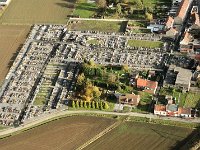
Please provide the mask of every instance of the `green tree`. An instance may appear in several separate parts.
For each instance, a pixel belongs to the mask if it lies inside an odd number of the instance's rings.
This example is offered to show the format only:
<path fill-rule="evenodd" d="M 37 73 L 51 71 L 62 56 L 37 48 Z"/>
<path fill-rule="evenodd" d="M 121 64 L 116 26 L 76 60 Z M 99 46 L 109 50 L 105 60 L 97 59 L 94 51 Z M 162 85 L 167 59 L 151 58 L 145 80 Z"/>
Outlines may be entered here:
<path fill-rule="evenodd" d="M 82 85 L 85 79 L 85 77 L 84 73 L 82 73 L 78 76 L 77 81 L 78 86 L 79 85 Z"/>
<path fill-rule="evenodd" d="M 72 101 L 72 108 L 75 108 L 75 103 L 76 102 Z"/>
<path fill-rule="evenodd" d="M 88 102 L 84 101 L 84 108 L 87 108 L 87 103 Z"/>
<path fill-rule="evenodd" d="M 83 101 L 81 99 L 80 103 L 80 107 L 83 108 Z"/>
<path fill-rule="evenodd" d="M 120 15 L 122 14 L 122 9 L 120 3 L 118 3 L 116 7 L 116 13 Z"/>
<path fill-rule="evenodd" d="M 96 109 L 99 109 L 99 102 L 96 101 Z"/>
<path fill-rule="evenodd" d="M 146 11 L 145 16 L 146 20 L 150 21 L 153 20 L 153 15 L 147 12 Z"/>
<path fill-rule="evenodd" d="M 122 3 L 126 3 L 125 4 L 129 3 L 129 0 L 122 0 Z"/>
<path fill-rule="evenodd" d="M 104 109 L 107 109 L 105 110 L 109 109 L 109 106 L 107 102 L 105 102 L 104 105 Z"/>
<path fill-rule="evenodd" d="M 108 83 L 115 83 L 117 78 L 115 74 L 110 73 L 108 76 Z"/>
<path fill-rule="evenodd" d="M 97 0 L 96 2 L 98 7 L 101 9 L 105 9 L 107 7 L 107 3 L 106 0 Z"/>
<path fill-rule="evenodd" d="M 124 64 L 122 67 L 122 68 L 124 71 L 128 71 L 129 69 L 129 68 L 128 64 Z"/>
<path fill-rule="evenodd" d="M 91 106 L 91 102 L 88 102 L 88 107 L 90 110 Z"/>
<path fill-rule="evenodd" d="M 93 87 L 93 97 L 98 99 L 101 95 L 101 92 L 98 87 L 94 86 Z"/>
<path fill-rule="evenodd" d="M 100 102 L 100 110 L 103 110 L 103 102 Z"/>
<path fill-rule="evenodd" d="M 95 108 L 95 101 L 92 101 L 92 108 Z"/>
<path fill-rule="evenodd" d="M 79 101 L 77 99 L 76 104 L 76 108 L 79 108 Z"/>

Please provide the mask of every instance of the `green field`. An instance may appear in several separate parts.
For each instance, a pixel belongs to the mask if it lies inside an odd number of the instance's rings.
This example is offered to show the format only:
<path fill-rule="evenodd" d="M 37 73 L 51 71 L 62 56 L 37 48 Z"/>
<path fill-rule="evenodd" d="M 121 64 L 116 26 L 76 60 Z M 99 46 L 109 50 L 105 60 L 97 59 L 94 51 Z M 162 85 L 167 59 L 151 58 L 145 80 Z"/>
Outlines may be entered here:
<path fill-rule="evenodd" d="M 95 3 L 81 3 L 77 4 L 77 5 L 73 13 L 75 15 L 77 15 L 81 17 L 82 18 L 89 18 L 93 16 L 96 12 L 98 8 L 97 7 Z"/>
<path fill-rule="evenodd" d="M 89 20 L 86 20 L 82 21 L 78 21 L 77 23 L 73 23 L 69 24 L 69 28 L 70 30 L 81 31 L 93 31 L 110 32 L 125 32 L 126 27 L 127 23 L 126 21 L 97 21 Z"/>
<path fill-rule="evenodd" d="M 162 125 L 144 123 L 130 122 L 125 122 L 113 130 L 108 134 L 107 134 L 100 138 L 96 141 L 84 149 L 89 150 L 107 150 L 111 149 L 120 150 L 125 149 L 123 150 L 129 149 L 129 150 L 133 149 L 144 150 L 165 150 L 170 149 L 173 147 L 177 146 L 177 142 L 179 142 L 186 138 L 193 130 L 179 127 L 166 126 Z"/>
<path fill-rule="evenodd" d="M 27 24 L 42 23 L 46 23 L 65 24 L 67 21 L 67 15 L 69 15 L 73 12 L 74 6 L 74 0 L 25 0 L 12 0 L 12 1 L 2 16 L 0 20 L 0 23 L 22 24 Z"/>
<path fill-rule="evenodd" d="M 141 47 L 154 48 L 158 48 L 163 46 L 163 43 L 159 41 L 156 42 L 152 41 L 137 40 L 129 40 L 128 42 L 128 46 L 133 47 Z"/>

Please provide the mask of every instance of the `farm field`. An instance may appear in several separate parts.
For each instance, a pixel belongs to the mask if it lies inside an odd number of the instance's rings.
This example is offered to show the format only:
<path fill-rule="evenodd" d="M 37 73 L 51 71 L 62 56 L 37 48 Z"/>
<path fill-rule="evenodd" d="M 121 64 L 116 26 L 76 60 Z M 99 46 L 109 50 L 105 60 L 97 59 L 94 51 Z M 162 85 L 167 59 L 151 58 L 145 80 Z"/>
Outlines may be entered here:
<path fill-rule="evenodd" d="M 15 25 L 17 26 L 7 25 L 0 25 L 0 71 L 0 84 L 3 81 L 8 71 L 10 66 L 11 66 L 13 61 L 14 61 L 17 51 L 20 50 L 21 45 L 23 44 L 30 29 L 30 26 L 23 26 Z"/>
<path fill-rule="evenodd" d="M 27 0 L 12 0 L 12 1 L 2 16 L 0 20 L 0 23 L 23 24 L 45 23 L 65 24 L 67 21 L 67 15 L 69 15 L 73 12 L 74 6 L 74 0 L 38 0 L 40 1 L 34 0 L 29 0 L 27 3 Z"/>
<path fill-rule="evenodd" d="M 108 150 L 113 149 L 117 150 L 126 149 L 132 150 L 130 149 L 147 150 L 145 149 L 152 150 L 159 150 L 164 149 L 162 150 L 170 149 L 175 146 L 177 142 L 181 141 L 187 137 L 192 131 L 191 129 L 182 128 L 178 127 L 167 126 L 152 124 L 143 123 L 131 122 L 127 122 L 122 124 L 113 130 L 108 134 L 107 134 L 100 138 L 96 141 L 84 149 L 89 150 L 94 150 L 92 149 L 99 150 Z"/>
<path fill-rule="evenodd" d="M 85 21 L 85 20 L 83 21 L 78 21 L 77 23 L 73 23 L 69 24 L 69 29 L 72 30 L 79 31 L 77 30 L 82 31 L 92 31 L 109 32 L 125 32 L 126 27 L 127 23 L 126 21 L 97 21 L 89 20 Z"/>
<path fill-rule="evenodd" d="M 53 150 L 57 149 L 61 150 L 72 149 L 76 149 L 76 148 L 84 143 L 107 127 L 113 124 L 115 121 L 112 119 L 88 116 L 71 116 L 73 117 L 68 117 L 57 120 L 40 126 L 36 128 L 14 136 L 3 139 L 0 140 L 1 150 L 27 150 L 27 148 L 30 150 Z"/>

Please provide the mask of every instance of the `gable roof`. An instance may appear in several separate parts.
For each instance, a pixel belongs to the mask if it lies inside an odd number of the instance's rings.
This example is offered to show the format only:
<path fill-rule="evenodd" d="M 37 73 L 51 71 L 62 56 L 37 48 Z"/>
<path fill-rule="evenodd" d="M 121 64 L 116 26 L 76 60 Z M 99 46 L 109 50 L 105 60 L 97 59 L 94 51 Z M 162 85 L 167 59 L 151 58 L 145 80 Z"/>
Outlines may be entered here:
<path fill-rule="evenodd" d="M 182 0 L 181 5 L 180 3 L 179 10 L 177 12 L 177 17 L 179 17 L 183 20 L 185 18 L 187 11 L 188 8 L 190 4 L 190 0 Z"/>
<path fill-rule="evenodd" d="M 126 95 L 120 95 L 119 98 L 119 103 L 126 103 L 132 105 L 136 105 L 137 106 L 140 100 L 140 95 L 128 94 L 124 94 Z"/>
<path fill-rule="evenodd" d="M 184 37 L 182 41 L 181 40 L 180 44 L 187 45 L 188 45 L 191 40 L 191 36 L 189 32 L 187 30 L 184 35 Z"/>
<path fill-rule="evenodd" d="M 158 84 L 158 82 L 154 81 L 152 81 L 144 79 L 138 78 L 137 81 L 137 87 L 144 87 L 152 89 L 156 89 Z"/>
<path fill-rule="evenodd" d="M 178 112 L 179 116 L 181 114 L 189 114 L 190 116 L 191 112 L 191 108 L 186 108 L 180 107 L 178 108 Z"/>
<path fill-rule="evenodd" d="M 171 16 L 169 16 L 166 23 L 166 26 L 169 28 L 173 26 L 174 20 Z"/>
<path fill-rule="evenodd" d="M 165 105 L 155 104 L 154 107 L 154 111 L 166 111 L 166 106 Z"/>

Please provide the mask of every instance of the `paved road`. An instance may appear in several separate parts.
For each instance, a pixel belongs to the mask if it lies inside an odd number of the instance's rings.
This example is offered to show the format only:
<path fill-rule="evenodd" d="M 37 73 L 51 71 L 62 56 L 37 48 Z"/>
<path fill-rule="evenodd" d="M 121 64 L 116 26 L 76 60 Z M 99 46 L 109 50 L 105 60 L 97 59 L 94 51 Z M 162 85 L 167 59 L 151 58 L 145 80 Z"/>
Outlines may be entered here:
<path fill-rule="evenodd" d="M 200 119 L 199 118 L 193 119 L 183 119 L 179 118 L 165 117 L 159 117 L 155 115 L 151 114 L 144 114 L 132 112 L 128 113 L 121 113 L 113 112 L 95 111 L 87 111 L 83 110 L 77 111 L 71 111 L 65 110 L 67 111 L 56 111 L 50 114 L 47 114 L 34 119 L 28 121 L 23 124 L 22 126 L 14 128 L 9 128 L 8 130 L 4 130 L 0 132 L 0 136 L 10 135 L 11 134 L 17 131 L 19 131 L 33 126 L 41 123 L 50 119 L 57 117 L 66 115 L 79 114 L 93 113 L 100 114 L 120 115 L 121 116 L 132 116 L 143 117 L 157 119 L 170 120 L 183 122 L 192 123 L 200 123 Z"/>

